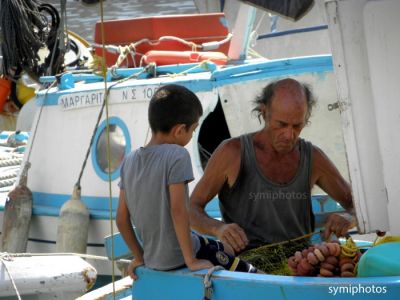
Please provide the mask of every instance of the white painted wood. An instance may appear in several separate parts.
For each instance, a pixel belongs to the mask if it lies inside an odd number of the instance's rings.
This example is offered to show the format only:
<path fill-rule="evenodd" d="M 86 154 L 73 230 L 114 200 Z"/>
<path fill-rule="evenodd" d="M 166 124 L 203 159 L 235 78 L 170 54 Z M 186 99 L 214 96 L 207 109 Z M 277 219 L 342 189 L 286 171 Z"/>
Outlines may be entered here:
<path fill-rule="evenodd" d="M 400 2 L 396 0 L 384 1 L 371 1 L 366 4 L 364 10 L 364 28 L 366 40 L 366 45 L 368 53 L 368 63 L 371 80 L 371 85 L 373 98 L 380 151 L 382 158 L 383 176 L 388 200 L 387 204 L 390 232 L 395 235 L 400 235 L 400 219 L 399 215 L 400 209 L 400 186 L 399 182 L 400 174 L 400 124 L 399 77 L 400 65 L 399 55 L 400 51 L 400 37 L 398 30 L 400 27 Z"/>
<path fill-rule="evenodd" d="M 256 12 L 256 8 L 245 3 L 241 3 L 237 12 L 234 28 L 233 26 L 233 37 L 231 41 L 230 48 L 228 53 L 228 57 L 233 60 L 246 59 L 248 45 L 249 41 L 250 33 L 253 29 L 253 25 L 255 18 Z"/>
<path fill-rule="evenodd" d="M 387 161 L 386 153 L 380 144 L 380 131 L 389 129 L 382 126 L 379 119 L 380 111 L 385 110 L 385 115 L 390 113 L 384 102 L 376 98 L 373 87 L 377 85 L 383 88 L 382 82 L 374 83 L 375 79 L 371 77 L 370 60 L 373 55 L 389 55 L 390 52 L 372 53 L 367 46 L 366 37 L 371 38 L 370 32 L 365 31 L 367 25 L 371 20 L 365 18 L 363 13 L 368 1 L 363 0 L 357 1 L 343 0 L 345 1 L 326 1 L 326 7 L 338 92 L 341 103 L 342 121 L 343 128 L 354 200 L 360 232 L 367 233 L 378 229 L 385 231 L 390 229 L 389 224 L 387 184 L 384 174 L 383 161 Z M 378 37 L 371 37 L 375 40 L 382 38 L 387 41 L 393 37 L 388 35 Z M 391 75 L 398 79 L 398 74 L 386 74 L 379 74 L 385 78 Z M 378 105 L 380 110 L 375 110 Z M 383 4 L 386 1 L 378 1 Z"/>
<path fill-rule="evenodd" d="M 11 257 L 9 261 L 5 255 L 1 260 L 0 265 L 0 297 L 12 296 L 15 298 L 16 293 L 13 287 L 9 276 L 5 269 L 4 264 L 6 265 L 14 281 L 19 292 L 23 299 L 34 299 L 40 295 L 40 299 L 57 299 L 74 299 L 87 291 L 95 282 L 97 275 L 96 270 L 89 264 L 81 258 L 76 256 L 42 256 L 20 257 Z"/>

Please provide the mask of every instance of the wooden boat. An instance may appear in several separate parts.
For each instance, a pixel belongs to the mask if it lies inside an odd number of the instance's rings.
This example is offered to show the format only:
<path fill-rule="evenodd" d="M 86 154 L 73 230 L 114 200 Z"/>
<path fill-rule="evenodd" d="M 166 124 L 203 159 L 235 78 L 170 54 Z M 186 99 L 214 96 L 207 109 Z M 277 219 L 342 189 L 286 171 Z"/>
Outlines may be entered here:
<path fill-rule="evenodd" d="M 387 67 L 394 79 L 399 76 L 387 62 L 382 66 L 371 58 L 366 62 L 365 53 L 359 56 L 358 48 L 366 46 L 364 39 L 359 40 L 340 27 L 344 24 L 360 34 L 362 21 L 361 11 L 365 11 L 379 26 L 381 38 L 388 24 L 398 24 L 398 20 L 392 17 L 386 19 L 381 15 L 373 15 L 371 7 L 380 12 L 398 11 L 398 4 L 383 0 L 381 6 L 364 1 L 339 4 L 332 0 L 327 6 L 331 38 L 335 46 L 333 55 L 324 55 L 274 60 L 260 59 L 242 60 L 240 48 L 236 59 L 224 66 L 208 62 L 131 68 L 114 68 L 107 74 L 108 90 L 104 88 L 103 77 L 93 74 L 63 74 L 60 78 L 42 77 L 42 83 L 58 83 L 55 87 L 39 92 L 36 101 L 41 106 L 33 127 L 35 129 L 24 160 L 32 162 L 28 184 L 33 193 L 34 207 L 28 248 L 32 251 L 54 252 L 57 223 L 60 207 L 70 196 L 93 132 L 94 138 L 88 163 L 82 177 L 82 199 L 90 213 L 88 252 L 105 256 L 103 237 L 110 233 L 109 215 L 115 216 L 118 192 L 119 164 L 126 153 L 145 144 L 149 137 L 149 129 L 146 116 L 148 101 L 160 85 L 174 83 L 186 86 L 199 96 L 205 113 L 200 122 L 200 128 L 187 148 L 191 154 L 195 177 L 199 178 L 207 161 L 207 152 L 212 152 L 222 139 L 257 130 L 261 127 L 257 119 L 251 117 L 251 101 L 267 83 L 282 77 L 291 77 L 310 84 L 318 98 L 319 105 L 304 135 L 325 150 L 345 174 L 349 163 L 359 228 L 362 233 L 377 229 L 390 230 L 396 235 L 400 230 L 399 222 L 394 213 L 399 204 L 394 200 L 399 194 L 396 183 L 391 180 L 400 171 L 400 167 L 391 160 L 400 147 L 399 143 L 384 136 L 384 132 L 397 124 L 393 121 L 399 104 L 395 101 L 392 81 L 388 82 L 389 92 L 383 91 L 380 77 Z M 217 271 L 212 276 L 214 287 L 213 299 L 242 299 L 246 297 L 280 299 L 317 299 L 329 296 L 330 288 L 350 287 L 373 286 L 387 287 L 389 292 L 378 296 L 387 299 L 398 299 L 400 280 L 399 276 L 343 279 L 306 278 L 245 274 Z M 132 296 L 138 299 L 168 298 L 172 299 L 202 297 L 205 272 L 190 273 L 184 270 L 172 272 L 161 272 L 139 268 L 140 280 L 133 285 Z M 369 72 L 363 66 L 370 63 L 372 67 L 371 76 L 378 76 L 375 89 L 387 96 L 393 110 L 387 111 L 377 108 L 379 123 L 374 119 L 375 108 L 379 106 L 379 98 L 374 94 L 368 95 L 359 86 L 371 90 L 370 81 L 359 78 L 360 71 Z M 110 123 L 113 156 L 111 175 L 112 194 L 108 196 L 108 174 L 104 152 L 105 127 Z M 110 117 L 101 116 L 99 126 L 94 127 L 107 91 Z M 381 49 L 377 39 L 370 38 L 372 53 L 395 55 L 391 49 Z M 100 274 L 109 274 L 110 265 L 95 263 Z M 357 293 L 356 299 L 373 299 L 378 295 L 370 293 Z M 370 105 L 363 105 L 357 92 L 363 95 Z M 361 143 L 371 137 L 367 152 Z M 343 125 L 346 150 L 342 142 L 341 120 Z M 349 295 L 340 293 L 334 296 L 347 300 Z M 398 38 L 393 49 L 398 49 Z M 385 121 L 385 112 L 390 118 Z M 249 9 L 241 14 L 249 14 Z M 317 213 L 319 205 L 314 205 Z M 359 160 L 363 161 L 362 169 Z"/>

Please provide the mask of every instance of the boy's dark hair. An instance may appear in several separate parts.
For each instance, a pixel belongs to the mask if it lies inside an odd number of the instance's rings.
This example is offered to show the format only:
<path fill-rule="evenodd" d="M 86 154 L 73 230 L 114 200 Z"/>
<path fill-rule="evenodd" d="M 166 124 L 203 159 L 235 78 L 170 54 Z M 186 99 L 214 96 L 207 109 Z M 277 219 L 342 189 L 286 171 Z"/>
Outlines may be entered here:
<path fill-rule="evenodd" d="M 176 124 L 186 124 L 187 129 L 198 120 L 198 118 L 202 116 L 203 112 L 202 106 L 197 96 L 191 91 L 185 87 L 173 84 L 169 84 L 159 88 L 153 96 L 150 101 L 148 112 L 148 117 L 151 129 L 153 133 L 161 132 L 168 133 Z"/>

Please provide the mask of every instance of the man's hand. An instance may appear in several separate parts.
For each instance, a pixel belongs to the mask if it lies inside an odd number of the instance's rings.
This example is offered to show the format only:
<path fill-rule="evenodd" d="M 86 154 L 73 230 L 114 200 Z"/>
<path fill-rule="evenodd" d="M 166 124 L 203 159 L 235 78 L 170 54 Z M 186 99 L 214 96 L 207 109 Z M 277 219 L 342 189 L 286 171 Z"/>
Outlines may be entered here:
<path fill-rule="evenodd" d="M 341 237 L 345 236 L 349 229 L 353 228 L 356 224 L 355 217 L 349 213 L 345 212 L 341 213 L 334 213 L 330 215 L 329 216 L 325 224 L 325 230 L 323 236 L 327 240 L 333 232 L 337 237 Z"/>
<path fill-rule="evenodd" d="M 191 270 L 189 271 L 195 271 L 203 269 L 208 269 L 213 267 L 213 265 L 210 261 L 202 259 L 198 259 L 194 258 L 191 261 L 187 262 L 186 263 L 187 267 Z"/>
<path fill-rule="evenodd" d="M 138 278 L 138 277 L 135 272 L 136 268 L 140 266 L 144 265 L 144 263 L 143 259 L 133 259 L 129 265 L 127 269 L 128 274 L 133 280 L 137 280 Z"/>
<path fill-rule="evenodd" d="M 248 244 L 248 240 L 246 235 L 243 229 L 238 225 L 234 223 L 230 223 L 232 224 L 225 224 L 221 226 L 218 230 L 217 236 L 219 240 L 231 246 L 235 251 L 235 252 L 239 252 L 244 249 L 247 245 Z"/>

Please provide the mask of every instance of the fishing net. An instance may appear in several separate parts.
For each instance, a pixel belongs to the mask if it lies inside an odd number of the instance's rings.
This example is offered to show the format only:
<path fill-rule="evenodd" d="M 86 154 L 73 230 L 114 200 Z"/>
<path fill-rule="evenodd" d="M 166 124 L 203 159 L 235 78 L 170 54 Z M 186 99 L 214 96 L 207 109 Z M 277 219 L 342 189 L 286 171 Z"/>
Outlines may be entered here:
<path fill-rule="evenodd" d="M 54 7 L 36 0 L 2 0 L 0 12 L 0 25 L 1 51 L 3 56 L 2 73 L 12 78 L 18 76 L 21 71 L 28 73 L 32 78 L 36 79 L 40 76 L 45 74 L 48 67 L 50 66 L 53 74 L 60 68 L 60 52 L 58 48 L 58 39 L 57 35 L 60 19 L 58 12 Z M 47 47 L 50 52 L 46 59 L 45 63 L 42 63 L 38 51 Z"/>
<path fill-rule="evenodd" d="M 250 263 L 259 270 L 260 270 L 268 274 L 279 275 L 293 275 L 293 273 L 288 266 L 288 258 L 292 256 L 297 251 L 302 251 L 310 246 L 317 237 L 319 239 L 320 231 L 302 236 L 298 238 L 277 243 L 264 245 L 260 247 L 248 250 L 240 254 L 240 258 Z"/>

